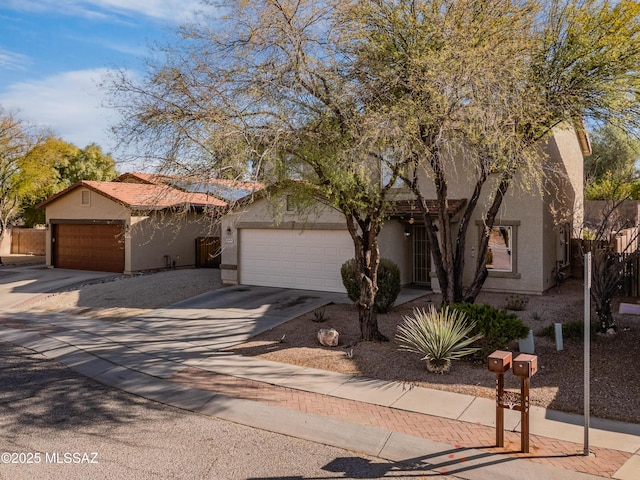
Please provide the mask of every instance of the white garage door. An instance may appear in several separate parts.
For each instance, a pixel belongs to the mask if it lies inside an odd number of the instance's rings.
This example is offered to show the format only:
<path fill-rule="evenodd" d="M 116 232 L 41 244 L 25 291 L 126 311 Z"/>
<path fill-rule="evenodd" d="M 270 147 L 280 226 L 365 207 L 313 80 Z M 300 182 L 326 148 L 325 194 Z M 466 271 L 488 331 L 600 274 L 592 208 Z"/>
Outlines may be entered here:
<path fill-rule="evenodd" d="M 249 285 L 272 286 L 310 290 L 345 292 L 340 275 L 340 267 L 347 260 L 354 257 L 354 246 L 348 231 L 330 230 L 309 230 L 304 232 L 289 230 L 243 229 L 239 233 L 240 238 L 239 271 L 241 284 Z"/>

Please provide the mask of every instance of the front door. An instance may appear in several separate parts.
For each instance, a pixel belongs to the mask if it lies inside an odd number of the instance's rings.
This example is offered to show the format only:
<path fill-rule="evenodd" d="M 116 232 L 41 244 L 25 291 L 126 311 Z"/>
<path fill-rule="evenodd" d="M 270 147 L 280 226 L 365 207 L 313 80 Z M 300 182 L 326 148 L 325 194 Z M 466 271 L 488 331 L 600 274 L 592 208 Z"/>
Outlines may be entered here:
<path fill-rule="evenodd" d="M 426 228 L 424 225 L 412 225 L 413 249 L 413 280 L 414 284 L 424 286 L 430 286 L 430 258 L 429 243 Z"/>

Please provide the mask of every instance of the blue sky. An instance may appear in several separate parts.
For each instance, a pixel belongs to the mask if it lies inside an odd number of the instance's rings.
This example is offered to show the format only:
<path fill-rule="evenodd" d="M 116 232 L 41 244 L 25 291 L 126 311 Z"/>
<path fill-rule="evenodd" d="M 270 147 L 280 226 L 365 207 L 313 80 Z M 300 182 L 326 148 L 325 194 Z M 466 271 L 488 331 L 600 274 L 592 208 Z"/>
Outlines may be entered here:
<path fill-rule="evenodd" d="M 115 112 L 104 108 L 104 95 L 97 85 L 106 71 L 112 68 L 125 68 L 135 73 L 142 60 L 149 52 L 149 45 L 170 39 L 180 23 L 187 21 L 200 6 L 197 0 L 3 0 L 0 4 L 0 106 L 25 120 L 52 129 L 55 135 L 82 148 L 93 142 L 102 146 L 104 151 L 116 154 L 115 143 L 108 131 L 109 126 L 116 120 Z"/>

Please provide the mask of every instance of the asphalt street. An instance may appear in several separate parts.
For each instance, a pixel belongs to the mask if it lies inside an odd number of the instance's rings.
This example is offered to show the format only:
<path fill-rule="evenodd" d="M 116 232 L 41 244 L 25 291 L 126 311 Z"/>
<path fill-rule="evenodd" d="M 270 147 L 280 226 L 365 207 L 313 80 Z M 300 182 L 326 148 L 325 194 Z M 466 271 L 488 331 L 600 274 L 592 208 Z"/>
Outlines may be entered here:
<path fill-rule="evenodd" d="M 410 478 L 430 477 L 435 473 L 416 466 L 393 463 L 340 449 L 240 425 L 162 405 L 100 384 L 25 348 L 0 342 L 0 480 L 113 479 L 235 479 Z"/>

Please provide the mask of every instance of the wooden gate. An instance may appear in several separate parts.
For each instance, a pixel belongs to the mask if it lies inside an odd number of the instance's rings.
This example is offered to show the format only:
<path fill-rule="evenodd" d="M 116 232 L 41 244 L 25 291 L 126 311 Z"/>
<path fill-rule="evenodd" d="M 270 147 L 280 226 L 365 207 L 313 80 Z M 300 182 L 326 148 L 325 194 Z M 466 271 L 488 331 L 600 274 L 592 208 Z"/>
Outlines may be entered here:
<path fill-rule="evenodd" d="M 196 240 L 196 268 L 219 268 L 221 261 L 221 243 L 219 237 L 198 237 Z"/>

